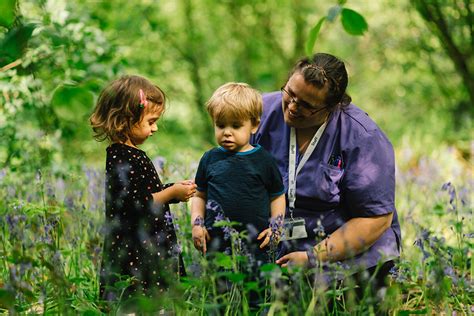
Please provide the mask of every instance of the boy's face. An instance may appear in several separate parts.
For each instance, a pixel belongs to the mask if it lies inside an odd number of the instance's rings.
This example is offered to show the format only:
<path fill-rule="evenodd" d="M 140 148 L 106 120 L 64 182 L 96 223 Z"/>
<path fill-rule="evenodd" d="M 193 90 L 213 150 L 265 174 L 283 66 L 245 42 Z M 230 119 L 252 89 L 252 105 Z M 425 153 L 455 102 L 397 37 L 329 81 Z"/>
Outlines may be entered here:
<path fill-rule="evenodd" d="M 258 127 L 258 123 L 257 125 L 252 124 L 251 120 L 230 120 L 222 120 L 216 121 L 214 125 L 215 131 L 215 136 L 218 144 L 228 151 L 237 152 L 243 152 L 251 149 L 252 147 L 249 143 L 250 138 L 252 133 L 256 132 Z"/>

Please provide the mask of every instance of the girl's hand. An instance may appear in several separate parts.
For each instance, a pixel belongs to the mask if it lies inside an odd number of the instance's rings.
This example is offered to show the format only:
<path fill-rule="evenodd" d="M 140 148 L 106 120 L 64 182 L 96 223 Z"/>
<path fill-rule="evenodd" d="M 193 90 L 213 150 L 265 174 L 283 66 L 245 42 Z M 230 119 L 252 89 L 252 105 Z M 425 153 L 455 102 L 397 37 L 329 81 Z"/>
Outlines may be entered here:
<path fill-rule="evenodd" d="M 206 228 L 198 225 L 194 225 L 192 231 L 192 236 L 195 248 L 200 251 L 204 254 L 206 254 L 207 250 L 207 241 L 210 241 L 210 236 Z"/>
<path fill-rule="evenodd" d="M 276 261 L 276 263 L 282 266 L 282 267 L 286 267 L 289 265 L 304 266 L 308 264 L 308 256 L 306 252 L 304 251 L 298 251 L 296 252 L 292 252 L 288 254 L 287 254 Z"/>
<path fill-rule="evenodd" d="M 267 228 L 258 235 L 257 240 L 259 240 L 263 239 L 263 241 L 260 245 L 260 248 L 264 248 L 265 246 L 269 244 L 270 240 L 271 240 L 272 232 L 271 228 Z M 277 233 L 272 233 L 276 236 L 274 236 L 276 242 L 278 243 L 279 241 L 279 234 Z"/>
<path fill-rule="evenodd" d="M 174 198 L 182 202 L 186 202 L 193 196 L 196 191 L 196 189 L 197 185 L 191 180 L 186 180 L 178 182 L 177 182 L 173 185 L 174 193 Z"/>

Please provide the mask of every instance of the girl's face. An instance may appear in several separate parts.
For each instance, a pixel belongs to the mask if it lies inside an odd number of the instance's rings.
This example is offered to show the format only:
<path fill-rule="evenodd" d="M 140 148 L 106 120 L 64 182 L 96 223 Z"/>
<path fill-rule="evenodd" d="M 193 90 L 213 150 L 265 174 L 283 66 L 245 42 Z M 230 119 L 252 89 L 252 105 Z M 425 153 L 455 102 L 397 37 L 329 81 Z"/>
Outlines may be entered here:
<path fill-rule="evenodd" d="M 239 121 L 241 120 L 220 120 L 215 123 L 215 136 L 217 141 L 220 146 L 229 151 L 236 152 L 243 152 L 248 150 L 252 148 L 249 142 L 251 134 L 256 132 L 258 125 L 256 126 L 249 120 Z"/>
<path fill-rule="evenodd" d="M 143 144 L 147 138 L 151 136 L 158 130 L 157 126 L 157 122 L 163 112 L 163 107 L 160 107 L 159 110 L 151 111 L 146 112 L 138 123 L 133 126 L 131 130 L 131 134 L 127 143 L 127 144 L 135 146 Z"/>

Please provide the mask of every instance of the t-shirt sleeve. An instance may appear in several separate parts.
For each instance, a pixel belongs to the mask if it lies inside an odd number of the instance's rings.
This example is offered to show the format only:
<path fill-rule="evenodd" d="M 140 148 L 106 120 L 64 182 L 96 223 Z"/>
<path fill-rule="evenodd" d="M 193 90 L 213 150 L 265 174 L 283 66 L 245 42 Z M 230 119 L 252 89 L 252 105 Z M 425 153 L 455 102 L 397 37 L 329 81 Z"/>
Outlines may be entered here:
<path fill-rule="evenodd" d="M 202 192 L 206 192 L 207 190 L 207 178 L 206 176 L 207 172 L 207 168 L 209 157 L 209 152 L 206 152 L 202 157 L 199 163 L 198 169 L 197 170 L 195 179 L 195 183 L 197 186 L 197 190 Z"/>
<path fill-rule="evenodd" d="M 346 161 L 344 162 L 345 174 L 341 188 L 343 192 L 342 200 L 344 201 L 344 207 L 348 210 L 351 217 L 367 217 L 392 213 L 395 209 L 394 203 L 395 189 L 395 165 L 393 147 L 386 137 L 378 130 L 374 130 L 359 139 L 355 145 L 347 151 L 346 157 Z"/>
<path fill-rule="evenodd" d="M 276 197 L 281 195 L 285 193 L 285 190 L 283 182 L 282 177 L 276 163 L 275 159 L 268 154 L 265 160 L 268 164 L 267 169 L 268 174 L 267 177 L 266 187 L 268 192 L 271 197 Z"/>

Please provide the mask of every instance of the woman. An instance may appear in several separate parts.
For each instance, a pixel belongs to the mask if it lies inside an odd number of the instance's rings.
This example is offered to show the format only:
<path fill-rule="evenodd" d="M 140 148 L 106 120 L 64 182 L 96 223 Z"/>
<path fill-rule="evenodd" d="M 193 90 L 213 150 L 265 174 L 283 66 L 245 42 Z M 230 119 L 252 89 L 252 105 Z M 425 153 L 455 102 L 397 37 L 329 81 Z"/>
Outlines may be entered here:
<path fill-rule="evenodd" d="M 260 126 L 253 140 L 269 151 L 277 161 L 287 189 L 287 213 L 286 240 L 283 244 L 283 256 L 276 262 L 281 265 L 312 265 L 329 262 L 342 262 L 358 269 L 367 269 L 371 273 L 378 271 L 376 279 L 382 282 L 399 254 L 401 237 L 400 228 L 394 203 L 395 184 L 393 148 L 388 139 L 375 123 L 360 109 L 351 103 L 351 99 L 346 93 L 348 78 L 344 63 L 333 55 L 319 53 L 309 58 L 303 58 L 297 62 L 281 91 L 263 95 L 264 111 Z"/>

